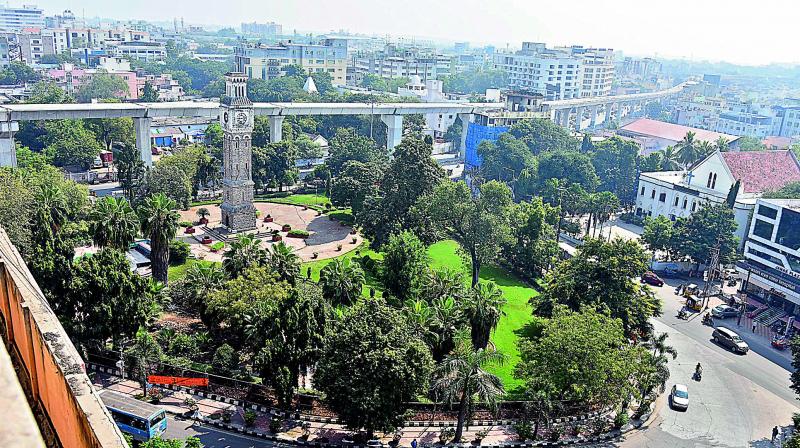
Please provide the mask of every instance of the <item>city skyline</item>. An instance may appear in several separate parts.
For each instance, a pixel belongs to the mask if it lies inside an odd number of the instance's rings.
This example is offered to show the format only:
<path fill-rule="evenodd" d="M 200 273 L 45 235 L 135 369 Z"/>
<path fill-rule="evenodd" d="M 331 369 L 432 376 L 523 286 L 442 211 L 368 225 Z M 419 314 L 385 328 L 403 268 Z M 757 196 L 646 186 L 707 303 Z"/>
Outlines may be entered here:
<path fill-rule="evenodd" d="M 768 0 L 765 7 L 754 8 L 741 1 L 676 2 L 648 4 L 645 12 L 641 4 L 631 0 L 573 1 L 535 5 L 521 5 L 509 0 L 494 1 L 491 8 L 476 0 L 448 1 L 429 3 L 413 0 L 404 2 L 341 0 L 334 9 L 321 0 L 308 0 L 302 3 L 268 1 L 255 4 L 241 0 L 229 2 L 210 17 L 206 11 L 217 6 L 207 0 L 192 1 L 178 0 L 167 5 L 153 0 L 144 0 L 135 4 L 102 2 L 98 0 L 40 0 L 36 4 L 51 15 L 70 8 L 76 15 L 99 16 L 120 20 L 128 18 L 167 22 L 182 17 L 187 23 L 238 27 L 243 22 L 279 21 L 287 33 L 297 30 L 324 33 L 340 30 L 370 35 L 426 38 L 441 41 L 463 41 L 495 45 L 499 48 L 516 48 L 524 41 L 539 41 L 554 45 L 579 45 L 611 48 L 632 55 L 729 62 L 744 65 L 797 64 L 800 60 L 791 43 L 792 15 L 785 12 L 799 8 L 786 0 Z M 751 23 L 756 31 L 761 23 L 770 33 L 742 32 L 741 23 Z"/>

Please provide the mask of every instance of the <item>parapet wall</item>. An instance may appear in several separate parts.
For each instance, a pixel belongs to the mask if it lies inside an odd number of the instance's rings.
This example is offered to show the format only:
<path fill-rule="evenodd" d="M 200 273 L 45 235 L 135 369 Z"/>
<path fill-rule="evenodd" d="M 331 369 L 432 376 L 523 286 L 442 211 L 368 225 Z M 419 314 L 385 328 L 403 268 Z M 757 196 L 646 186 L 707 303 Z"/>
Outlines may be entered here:
<path fill-rule="evenodd" d="M 40 422 L 40 426 L 48 445 L 66 448 L 128 448 L 123 437 L 94 389 L 85 371 L 84 362 L 62 327 L 17 250 L 10 241 L 5 231 L 0 227 L 0 330 L 12 359 L 16 361 L 19 380 Z"/>

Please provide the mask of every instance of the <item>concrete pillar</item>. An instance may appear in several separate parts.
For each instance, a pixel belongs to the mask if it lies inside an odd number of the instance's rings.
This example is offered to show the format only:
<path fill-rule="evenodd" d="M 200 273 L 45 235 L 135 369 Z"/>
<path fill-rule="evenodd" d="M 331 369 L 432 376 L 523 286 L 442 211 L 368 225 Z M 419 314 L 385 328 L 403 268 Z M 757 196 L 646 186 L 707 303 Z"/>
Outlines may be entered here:
<path fill-rule="evenodd" d="M 146 167 L 152 167 L 152 151 L 150 133 L 152 118 L 146 117 L 142 117 L 140 118 L 134 118 L 134 123 L 136 139 L 136 146 L 139 152 L 141 159 Z"/>
<path fill-rule="evenodd" d="M 594 128 L 597 124 L 597 119 L 599 106 L 596 105 L 591 107 L 590 122 L 589 128 Z"/>
<path fill-rule="evenodd" d="M 571 108 L 567 108 L 565 109 L 561 109 L 559 112 L 561 116 L 560 117 L 560 121 L 561 121 L 560 125 L 565 128 L 569 128 L 569 118 L 571 110 Z"/>
<path fill-rule="evenodd" d="M 276 143 L 282 141 L 282 126 L 285 116 L 269 116 L 270 143 Z"/>
<path fill-rule="evenodd" d="M 391 151 L 393 148 L 401 143 L 403 130 L 403 119 L 402 115 L 381 115 L 381 119 L 387 126 L 387 149 Z"/>
<path fill-rule="evenodd" d="M 467 113 L 461 113 L 457 115 L 461 121 L 462 125 L 462 129 L 460 145 L 459 150 L 459 157 L 465 157 L 466 142 L 467 138 L 469 125 L 474 119 L 474 115 Z"/>
<path fill-rule="evenodd" d="M 18 122 L 2 122 L 0 125 L 0 166 L 5 167 L 17 167 L 16 148 L 12 133 L 18 131 L 19 127 Z"/>
<path fill-rule="evenodd" d="M 604 124 L 606 125 L 610 123 L 612 119 L 612 117 L 614 106 L 615 103 L 607 103 L 605 106 L 605 111 Z"/>
<path fill-rule="evenodd" d="M 576 118 L 574 126 L 575 131 L 580 131 L 582 126 L 583 115 L 585 108 L 586 107 L 581 106 L 576 108 Z"/>
<path fill-rule="evenodd" d="M 551 109 L 547 112 L 549 113 L 549 117 L 552 122 L 557 123 L 557 110 L 553 109 Z"/>

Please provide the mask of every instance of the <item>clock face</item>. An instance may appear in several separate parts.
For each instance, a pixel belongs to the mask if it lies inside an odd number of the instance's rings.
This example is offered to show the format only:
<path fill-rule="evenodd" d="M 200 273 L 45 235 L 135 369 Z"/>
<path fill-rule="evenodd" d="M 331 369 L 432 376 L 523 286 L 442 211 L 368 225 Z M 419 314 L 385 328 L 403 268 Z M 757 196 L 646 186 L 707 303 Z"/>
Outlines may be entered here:
<path fill-rule="evenodd" d="M 229 119 L 229 115 L 228 112 L 224 112 L 223 119 L 225 123 L 228 123 Z"/>
<path fill-rule="evenodd" d="M 245 112 L 240 111 L 235 114 L 234 121 L 236 126 L 241 127 L 245 126 L 248 122 L 248 114 Z"/>

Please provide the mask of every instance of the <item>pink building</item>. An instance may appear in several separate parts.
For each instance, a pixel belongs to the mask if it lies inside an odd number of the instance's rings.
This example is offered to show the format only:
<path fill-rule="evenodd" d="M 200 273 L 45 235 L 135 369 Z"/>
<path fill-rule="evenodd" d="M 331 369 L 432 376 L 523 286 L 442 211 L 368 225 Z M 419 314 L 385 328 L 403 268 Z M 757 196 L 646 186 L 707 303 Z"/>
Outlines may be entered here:
<path fill-rule="evenodd" d="M 184 91 L 177 81 L 172 78 L 171 74 L 151 75 L 140 75 L 133 71 L 117 70 L 109 71 L 94 69 L 87 69 L 76 67 L 70 64 L 64 64 L 63 68 L 49 70 L 46 75 L 68 93 L 73 94 L 83 86 L 91 81 L 92 77 L 99 73 L 105 73 L 123 78 L 128 87 L 127 95 L 120 95 L 120 99 L 131 100 L 137 100 L 142 95 L 145 83 L 149 81 L 158 92 L 160 101 L 176 101 L 182 99 Z"/>

